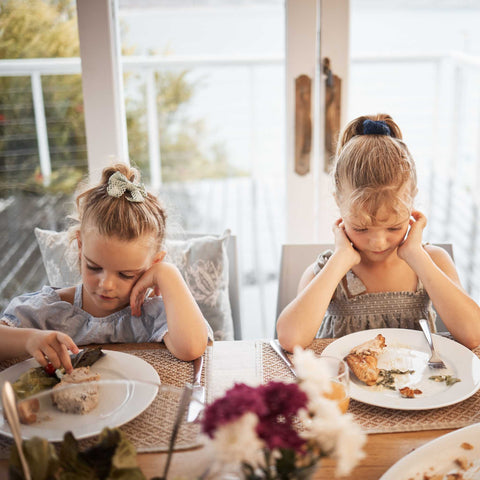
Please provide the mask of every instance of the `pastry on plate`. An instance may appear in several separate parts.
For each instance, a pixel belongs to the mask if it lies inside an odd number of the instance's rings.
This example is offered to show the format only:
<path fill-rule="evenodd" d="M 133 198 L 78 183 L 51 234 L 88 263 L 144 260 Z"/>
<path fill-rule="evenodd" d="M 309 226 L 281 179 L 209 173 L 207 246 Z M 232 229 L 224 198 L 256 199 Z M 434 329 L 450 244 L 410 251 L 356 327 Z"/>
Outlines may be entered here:
<path fill-rule="evenodd" d="M 89 412 L 97 406 L 99 399 L 99 390 L 97 382 L 100 378 L 99 374 L 90 372 L 90 366 L 73 369 L 72 373 L 64 375 L 60 383 L 53 387 L 52 398 L 54 405 L 63 412 L 68 413 L 73 413 L 84 414 Z M 70 385 L 78 385 L 74 388 L 62 389 L 60 387 L 68 386 Z"/>
<path fill-rule="evenodd" d="M 379 375 L 379 370 L 377 366 L 377 356 L 382 352 L 386 345 L 384 335 L 378 334 L 375 338 L 361 344 L 353 348 L 345 358 L 345 360 L 352 371 L 359 380 L 369 386 L 373 385 L 377 382 Z"/>

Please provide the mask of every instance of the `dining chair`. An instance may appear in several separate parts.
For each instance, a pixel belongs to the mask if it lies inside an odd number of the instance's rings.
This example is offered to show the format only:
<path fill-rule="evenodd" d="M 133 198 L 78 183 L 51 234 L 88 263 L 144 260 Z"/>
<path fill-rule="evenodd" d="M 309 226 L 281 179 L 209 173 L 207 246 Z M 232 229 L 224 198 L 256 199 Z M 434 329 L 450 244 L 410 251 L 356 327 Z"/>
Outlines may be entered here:
<path fill-rule="evenodd" d="M 281 256 L 279 277 L 276 316 L 276 320 L 284 308 L 294 299 L 297 294 L 297 290 L 300 279 L 305 269 L 314 262 L 318 255 L 328 249 L 334 249 L 334 244 L 283 244 L 281 250 Z M 452 243 L 435 243 L 434 245 L 444 248 L 454 260 Z M 447 332 L 448 330 L 439 316 L 437 314 L 436 325 L 438 332 Z M 274 331 L 274 336 L 276 339 L 276 325 Z"/>
<path fill-rule="evenodd" d="M 296 297 L 299 281 L 306 268 L 315 261 L 319 254 L 328 249 L 333 249 L 333 244 L 283 244 L 281 250 L 281 254 L 278 289 L 276 315 L 276 320 L 285 307 Z M 276 323 L 275 321 L 274 333 L 274 337 L 277 338 L 276 329 Z"/>

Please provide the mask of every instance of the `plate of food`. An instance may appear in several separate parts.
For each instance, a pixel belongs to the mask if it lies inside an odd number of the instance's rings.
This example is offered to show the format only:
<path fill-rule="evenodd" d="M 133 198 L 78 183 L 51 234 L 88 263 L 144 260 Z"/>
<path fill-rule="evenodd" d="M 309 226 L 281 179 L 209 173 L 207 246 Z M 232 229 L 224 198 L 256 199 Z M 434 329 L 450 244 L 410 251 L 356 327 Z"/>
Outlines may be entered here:
<path fill-rule="evenodd" d="M 322 354 L 345 359 L 350 368 L 350 398 L 364 403 L 386 408 L 405 410 L 425 410 L 443 407 L 460 402 L 475 394 L 480 387 L 480 359 L 471 351 L 462 345 L 450 339 L 433 334 L 435 347 L 446 364 L 446 369 L 433 369 L 428 366 L 430 351 L 423 333 L 415 330 L 387 328 L 359 331 L 337 339 L 325 348 Z"/>
<path fill-rule="evenodd" d="M 454 431 L 431 441 L 397 461 L 379 480 L 416 480 L 433 479 L 439 480 L 458 479 L 480 479 L 480 422 Z"/>
<path fill-rule="evenodd" d="M 77 440 L 98 434 L 105 427 L 113 428 L 125 424 L 143 412 L 156 397 L 160 383 L 160 379 L 155 369 L 141 358 L 126 353 L 107 350 L 91 364 L 86 366 L 78 365 L 71 374 L 62 376 L 62 372 L 48 372 L 45 376 L 43 370 L 33 358 L 14 365 L 0 373 L 0 386 L 6 381 L 11 382 L 17 395 L 22 437 L 26 439 L 39 436 L 51 441 L 62 441 L 65 431 L 71 431 Z M 1 411 L 0 416 L 0 434 L 12 437 L 8 423 Z"/>

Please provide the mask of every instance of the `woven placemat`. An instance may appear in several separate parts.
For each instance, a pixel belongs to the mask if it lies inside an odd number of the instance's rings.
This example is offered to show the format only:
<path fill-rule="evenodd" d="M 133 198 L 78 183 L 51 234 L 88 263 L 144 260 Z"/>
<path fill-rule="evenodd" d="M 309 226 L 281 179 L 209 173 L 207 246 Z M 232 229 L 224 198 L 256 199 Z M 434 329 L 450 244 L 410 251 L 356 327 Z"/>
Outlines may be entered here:
<path fill-rule="evenodd" d="M 356 422 L 367 433 L 381 433 L 411 431 L 458 428 L 480 422 L 480 391 L 477 391 L 474 395 L 467 399 L 454 405 L 437 409 L 417 411 L 407 411 L 383 408 L 362 403 L 354 400 L 350 401 L 348 412 L 353 414 Z M 292 379 L 293 377 L 284 363 L 267 343 L 262 342 L 262 348 L 258 350 L 262 352 L 263 379 L 264 383 L 276 378 Z M 320 354 L 333 340 L 329 339 L 316 339 L 309 348 Z M 480 358 L 480 346 L 472 351 Z"/>
<path fill-rule="evenodd" d="M 159 374 L 162 384 L 177 387 L 177 389 L 161 389 L 152 403 L 144 412 L 128 423 L 120 427 L 127 437 L 135 446 L 138 452 L 160 452 L 168 450 L 168 445 L 182 389 L 186 382 L 192 383 L 193 377 L 193 362 L 185 362 L 177 359 L 165 348 L 159 345 L 158 348 L 130 348 L 127 353 L 137 356 L 152 365 Z M 183 422 L 179 430 L 174 450 L 181 450 L 193 448 L 201 445 L 200 424 Z M 208 380 L 210 376 L 211 362 L 211 347 L 207 347 L 204 357 L 204 367 L 202 373 L 202 383 L 208 391 Z M 13 440 L 0 434 L 0 458 L 8 458 Z M 80 441 L 81 450 L 94 444 L 98 437 L 94 436 Z M 1 371 L 16 363 L 19 359 L 0 362 L 0 371 Z"/>

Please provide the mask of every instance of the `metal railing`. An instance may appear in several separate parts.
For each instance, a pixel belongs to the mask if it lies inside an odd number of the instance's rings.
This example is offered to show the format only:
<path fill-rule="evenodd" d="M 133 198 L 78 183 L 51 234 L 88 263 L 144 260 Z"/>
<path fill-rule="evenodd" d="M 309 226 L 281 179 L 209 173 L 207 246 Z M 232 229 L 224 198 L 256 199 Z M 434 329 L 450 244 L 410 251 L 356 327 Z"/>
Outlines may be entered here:
<path fill-rule="evenodd" d="M 465 127 L 462 113 L 469 101 L 464 92 L 465 77 L 472 72 L 480 73 L 480 58 L 459 52 L 447 52 L 443 54 L 401 54 L 363 55 L 352 58 L 352 66 L 397 64 L 402 65 L 431 65 L 434 69 L 433 96 L 434 100 L 431 119 L 432 148 L 429 157 L 427 187 L 427 197 L 429 205 L 429 228 L 434 242 L 454 242 L 456 260 L 463 281 L 474 298 L 480 301 L 480 244 L 480 238 L 477 225 L 480 187 L 480 140 L 470 152 L 475 167 L 466 187 L 463 177 L 458 179 L 459 152 Z M 249 68 L 252 72 L 257 66 L 274 65 L 281 67 L 284 63 L 284 57 L 168 57 L 151 56 L 147 57 L 122 57 L 123 72 L 142 72 L 146 95 L 146 111 L 151 183 L 153 188 L 161 186 L 160 155 L 160 140 L 158 134 L 156 91 L 155 73 L 167 69 L 220 68 L 239 66 Z M 39 164 L 45 182 L 48 183 L 51 173 L 51 163 L 42 87 L 42 75 L 69 75 L 81 73 L 80 58 L 58 58 L 54 59 L 34 59 L 0 60 L 0 76 L 30 76 L 38 148 Z M 468 220 L 465 224 L 466 215 L 456 215 L 455 199 L 463 195 L 466 199 L 463 208 L 468 210 Z M 440 142 L 443 138 L 442 125 L 446 116 L 451 125 L 448 129 L 449 148 L 442 148 Z M 445 114 L 445 76 L 450 78 L 449 95 L 452 107 L 449 114 Z M 444 174 L 439 174 L 436 160 L 441 157 L 445 159 L 446 168 Z M 474 129 L 480 132 L 480 125 L 475 125 Z"/>
<path fill-rule="evenodd" d="M 132 72 L 143 72 L 146 90 L 147 131 L 150 174 L 150 181 L 153 189 L 158 189 L 162 183 L 161 174 L 160 141 L 159 137 L 157 103 L 157 89 L 155 81 L 155 72 L 170 69 L 189 69 L 197 67 L 208 68 L 225 68 L 235 66 L 242 66 L 250 69 L 250 74 L 256 66 L 276 65 L 281 66 L 283 62 L 283 57 L 267 56 L 249 57 L 213 56 L 192 57 L 182 56 L 169 57 L 155 56 L 127 56 L 122 58 L 122 65 L 123 73 Z M 42 76 L 49 75 L 69 75 L 81 73 L 81 63 L 80 58 L 43 58 L 41 59 L 14 59 L 0 60 L 0 77 L 4 76 L 17 77 L 21 76 L 30 77 L 31 83 L 40 168 L 45 185 L 49 184 L 52 171 L 49 146 L 42 86 Z"/>

